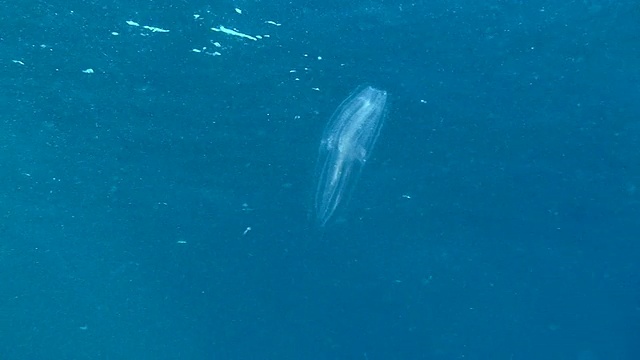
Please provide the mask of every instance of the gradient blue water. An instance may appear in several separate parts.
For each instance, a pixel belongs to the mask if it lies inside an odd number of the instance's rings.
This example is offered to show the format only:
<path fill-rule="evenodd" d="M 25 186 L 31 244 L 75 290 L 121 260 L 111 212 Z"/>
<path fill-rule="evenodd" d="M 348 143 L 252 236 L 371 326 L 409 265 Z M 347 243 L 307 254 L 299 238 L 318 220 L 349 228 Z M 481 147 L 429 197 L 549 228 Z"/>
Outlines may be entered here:
<path fill-rule="evenodd" d="M 435 1 L 271 2 L 59 1 L 5 3 L 1 12 L 0 169 L 0 359 L 33 359 L 640 359 L 640 242 L 640 75 L 639 8 L 634 1 Z M 392 106 L 383 132 L 344 214 L 325 230 L 315 230 L 307 218 L 314 195 L 314 168 L 322 129 L 341 100 L 357 85 L 367 83 L 389 90 Z M 271 35 L 256 42 L 209 30 L 220 25 L 251 35 Z M 153 32 L 144 25 L 170 31 Z"/>

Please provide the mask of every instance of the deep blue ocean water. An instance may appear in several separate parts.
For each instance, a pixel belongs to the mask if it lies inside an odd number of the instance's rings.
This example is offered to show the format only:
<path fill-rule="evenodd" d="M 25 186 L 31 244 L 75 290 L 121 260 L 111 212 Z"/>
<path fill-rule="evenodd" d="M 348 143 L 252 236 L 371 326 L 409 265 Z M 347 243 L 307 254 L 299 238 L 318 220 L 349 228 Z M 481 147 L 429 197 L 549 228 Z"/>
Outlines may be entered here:
<path fill-rule="evenodd" d="M 0 22 L 0 360 L 99 359 L 341 360 L 482 359 L 634 360 L 640 358 L 640 7 L 632 0 L 518 1 L 499 0 L 371 1 L 127 1 L 1 1 Z M 368 83 L 389 92 L 391 105 L 378 142 L 343 210 L 321 230 L 310 221 L 320 137 L 334 110 L 357 86 Z M 255 39 L 212 30 L 224 26 Z"/>

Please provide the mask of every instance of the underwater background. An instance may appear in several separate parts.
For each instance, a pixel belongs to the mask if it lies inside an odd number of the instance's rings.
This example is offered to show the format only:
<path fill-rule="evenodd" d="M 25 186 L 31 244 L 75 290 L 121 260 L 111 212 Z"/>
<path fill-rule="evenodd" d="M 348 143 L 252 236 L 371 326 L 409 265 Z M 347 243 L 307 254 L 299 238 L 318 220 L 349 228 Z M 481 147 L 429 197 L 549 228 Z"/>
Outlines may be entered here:
<path fill-rule="evenodd" d="M 247 1 L 4 0 L 0 18 L 0 359 L 366 359 L 507 359 L 640 360 L 640 5 L 635 1 L 399 0 Z M 316 164 L 322 131 L 342 99 L 363 83 L 389 91 L 389 111 L 376 145 L 343 211 L 321 230 L 308 219 L 315 193 Z"/>

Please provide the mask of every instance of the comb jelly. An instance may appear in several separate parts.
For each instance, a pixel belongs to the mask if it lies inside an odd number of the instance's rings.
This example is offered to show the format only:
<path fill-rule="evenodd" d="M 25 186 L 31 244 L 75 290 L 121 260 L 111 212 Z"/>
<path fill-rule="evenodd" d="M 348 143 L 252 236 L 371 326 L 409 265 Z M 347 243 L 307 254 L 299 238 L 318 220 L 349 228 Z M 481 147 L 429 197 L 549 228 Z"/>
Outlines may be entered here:
<path fill-rule="evenodd" d="M 317 184 L 314 208 L 314 215 L 316 223 L 320 226 L 324 226 L 346 200 L 354 188 L 362 169 L 370 155 L 380 133 L 387 110 L 387 104 L 388 96 L 387 92 L 368 86 L 360 86 L 344 100 L 331 117 L 323 133 L 319 149 Z"/>

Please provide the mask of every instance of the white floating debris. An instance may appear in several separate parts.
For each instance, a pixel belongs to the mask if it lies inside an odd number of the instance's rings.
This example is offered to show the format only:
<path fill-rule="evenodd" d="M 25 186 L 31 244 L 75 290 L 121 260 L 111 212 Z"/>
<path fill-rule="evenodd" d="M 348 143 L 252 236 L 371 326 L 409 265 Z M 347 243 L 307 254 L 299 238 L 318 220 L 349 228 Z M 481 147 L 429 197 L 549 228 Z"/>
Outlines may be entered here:
<path fill-rule="evenodd" d="M 312 89 L 312 90 L 319 91 L 320 91 L 320 89 L 316 87 L 315 87 L 313 88 Z"/>
<path fill-rule="evenodd" d="M 84 73 L 87 74 L 93 74 L 94 72 L 94 70 L 90 68 L 86 69 L 81 71 Z"/>
<path fill-rule="evenodd" d="M 217 28 L 211 28 L 211 30 L 218 32 L 222 32 L 226 34 L 243 38 L 249 39 L 255 41 L 259 40 L 256 37 L 236 31 L 231 29 L 226 28 L 222 25 Z"/>
<path fill-rule="evenodd" d="M 194 20 L 196 20 L 200 18 L 201 16 L 198 14 L 194 14 L 193 16 Z"/>
<path fill-rule="evenodd" d="M 251 227 L 247 227 L 244 231 L 242 235 L 244 236 L 245 235 L 250 231 L 253 229 Z"/>
<path fill-rule="evenodd" d="M 145 26 L 142 26 L 138 23 L 134 21 L 130 20 L 129 20 L 125 23 L 131 26 L 135 26 L 144 28 L 153 32 L 161 32 L 165 33 L 170 31 L 168 30 L 156 27 L 144 25 Z"/>
<path fill-rule="evenodd" d="M 218 42 L 213 42 L 213 45 L 219 48 L 223 46 Z"/>
<path fill-rule="evenodd" d="M 276 26 L 281 26 L 281 24 L 279 23 L 274 22 L 276 21 L 265 21 L 265 23 L 270 24 Z"/>
<path fill-rule="evenodd" d="M 111 35 L 116 36 L 120 35 L 118 34 L 120 33 L 113 31 L 115 32 L 111 32 Z"/>
<path fill-rule="evenodd" d="M 19 60 L 12 60 L 12 62 L 20 65 L 25 65 L 23 61 Z"/>
<path fill-rule="evenodd" d="M 168 30 L 156 27 L 148 26 L 141 26 L 145 29 L 149 30 L 153 32 L 159 32 L 166 33 L 171 31 L 169 30 Z"/>
<path fill-rule="evenodd" d="M 218 56 L 222 55 L 221 53 L 216 51 L 214 52 L 206 51 L 207 49 L 207 47 L 203 47 L 202 49 L 197 49 L 195 48 L 191 50 L 192 52 L 197 53 L 203 53 L 210 56 Z"/>
<path fill-rule="evenodd" d="M 175 242 L 178 244 L 187 244 L 187 241 L 183 240 L 179 240 Z"/>
<path fill-rule="evenodd" d="M 239 14 L 242 14 L 242 10 L 238 8 L 235 8 L 235 12 Z"/>

